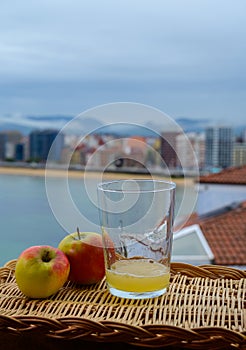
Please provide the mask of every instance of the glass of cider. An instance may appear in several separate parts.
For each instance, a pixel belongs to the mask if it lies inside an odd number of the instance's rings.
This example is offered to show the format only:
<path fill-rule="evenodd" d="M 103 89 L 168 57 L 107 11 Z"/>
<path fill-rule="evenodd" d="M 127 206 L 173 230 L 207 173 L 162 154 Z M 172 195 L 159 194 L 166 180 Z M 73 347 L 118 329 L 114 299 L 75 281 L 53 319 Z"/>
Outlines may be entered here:
<path fill-rule="evenodd" d="M 102 232 L 104 251 L 106 278 L 107 285 L 110 293 L 116 296 L 126 298 L 138 299 L 158 297 L 166 292 L 168 288 L 170 279 L 170 265 L 172 246 L 175 197 L 176 184 L 172 182 L 162 180 L 130 179 L 118 180 L 100 183 L 97 188 L 99 213 L 100 221 Z"/>

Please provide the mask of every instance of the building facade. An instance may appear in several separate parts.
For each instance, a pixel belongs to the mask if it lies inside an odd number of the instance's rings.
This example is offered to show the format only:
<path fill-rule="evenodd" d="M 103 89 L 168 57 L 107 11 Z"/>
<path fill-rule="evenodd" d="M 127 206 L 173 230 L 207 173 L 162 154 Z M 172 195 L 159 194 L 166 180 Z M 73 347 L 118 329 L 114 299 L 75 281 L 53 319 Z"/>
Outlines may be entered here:
<path fill-rule="evenodd" d="M 180 163 L 177 152 L 177 136 L 181 133 L 177 132 L 162 132 L 161 135 L 161 140 L 160 153 L 163 160 L 166 166 L 171 169 L 174 169 L 180 166 Z"/>
<path fill-rule="evenodd" d="M 246 165 L 246 142 L 241 142 L 243 143 L 235 143 L 233 149 L 233 166 L 239 166 Z"/>
<path fill-rule="evenodd" d="M 4 160 L 5 159 L 6 149 L 7 137 L 6 133 L 2 132 L 0 134 L 0 160 Z"/>
<path fill-rule="evenodd" d="M 210 169 L 215 168 L 226 168 L 231 166 L 233 161 L 233 140 L 234 140 L 232 128 L 228 127 L 210 127 L 206 129 L 205 138 L 205 151 L 206 149 L 205 158 L 205 166 Z"/>
<path fill-rule="evenodd" d="M 2 131 L 0 134 L 0 159 L 3 160 L 9 159 L 10 160 L 15 160 L 15 152 L 16 146 L 17 144 L 21 144 L 22 142 L 23 135 L 18 131 L 12 130 L 5 130 L 7 131 Z"/>
<path fill-rule="evenodd" d="M 177 145 L 177 152 L 183 169 L 193 169 L 197 167 L 201 170 L 204 166 L 205 148 L 205 139 L 204 134 L 200 134 L 192 132 L 185 134 L 179 134 L 176 139 Z"/>
<path fill-rule="evenodd" d="M 61 160 L 62 150 L 64 146 L 64 135 L 56 130 L 47 130 L 37 131 L 37 130 L 30 133 L 29 137 L 30 155 L 30 160 L 40 162 L 45 162 L 49 154 L 49 159 L 53 161 L 58 162 Z"/>

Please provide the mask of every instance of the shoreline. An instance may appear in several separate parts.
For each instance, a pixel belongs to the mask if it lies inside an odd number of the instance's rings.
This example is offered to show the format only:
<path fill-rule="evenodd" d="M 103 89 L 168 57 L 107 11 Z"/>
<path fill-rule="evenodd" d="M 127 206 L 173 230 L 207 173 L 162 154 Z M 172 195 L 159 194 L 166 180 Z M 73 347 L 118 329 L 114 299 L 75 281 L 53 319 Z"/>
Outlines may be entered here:
<path fill-rule="evenodd" d="M 67 177 L 76 179 L 80 179 L 85 176 L 89 178 L 102 178 L 102 174 L 104 179 L 110 179 L 108 180 L 117 179 L 128 179 L 130 178 L 139 179 L 143 178 L 148 179 L 161 179 L 174 182 L 177 184 L 183 184 L 184 182 L 193 183 L 195 179 L 191 178 L 170 178 L 164 175 L 152 175 L 135 173 L 113 172 L 88 171 L 71 170 L 55 169 L 36 168 L 22 167 L 11 167 L 13 166 L 7 167 L 8 166 L 0 167 L 0 175 L 10 175 L 31 176 L 35 176 L 42 177 L 46 176 L 53 177 Z"/>

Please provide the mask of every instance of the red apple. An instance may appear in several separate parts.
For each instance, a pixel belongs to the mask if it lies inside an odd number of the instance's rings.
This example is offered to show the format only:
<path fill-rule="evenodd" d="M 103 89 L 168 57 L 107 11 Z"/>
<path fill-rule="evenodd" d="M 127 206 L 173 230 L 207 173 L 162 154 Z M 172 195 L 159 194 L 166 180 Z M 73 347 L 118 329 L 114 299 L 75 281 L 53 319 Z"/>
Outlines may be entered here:
<path fill-rule="evenodd" d="M 70 264 L 65 254 L 59 249 L 49 246 L 32 246 L 23 251 L 18 258 L 15 270 L 15 276 L 18 287 L 27 297 L 34 298 L 45 298 L 57 292 L 64 284 L 67 281 L 70 269 Z"/>
<path fill-rule="evenodd" d="M 93 284 L 98 282 L 104 277 L 105 273 L 104 254 L 103 250 L 102 237 L 100 234 L 93 232 L 81 232 L 77 231 L 77 232 L 67 235 L 60 243 L 58 247 L 66 254 L 70 263 L 70 269 L 69 280 L 81 284 Z M 112 252 L 111 254 L 113 260 L 115 255 L 113 242 L 108 240 L 107 239 L 107 244 L 110 248 Z"/>

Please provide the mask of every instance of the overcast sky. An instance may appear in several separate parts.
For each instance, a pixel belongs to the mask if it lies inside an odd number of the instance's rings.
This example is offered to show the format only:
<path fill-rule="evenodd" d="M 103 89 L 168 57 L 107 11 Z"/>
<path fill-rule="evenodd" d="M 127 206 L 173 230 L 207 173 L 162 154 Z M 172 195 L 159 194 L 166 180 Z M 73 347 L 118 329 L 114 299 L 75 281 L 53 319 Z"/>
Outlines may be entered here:
<path fill-rule="evenodd" d="M 1 0 L 0 7 L 0 116 L 16 113 L 37 115 L 46 114 L 68 114 L 77 115 L 85 110 L 102 104 L 114 102 L 132 102 L 143 103 L 159 109 L 174 118 L 185 117 L 196 119 L 202 118 L 237 124 L 245 124 L 246 108 L 246 0 L 138 0 L 86 0 Z M 131 122 L 138 122 L 137 118 Z"/>

